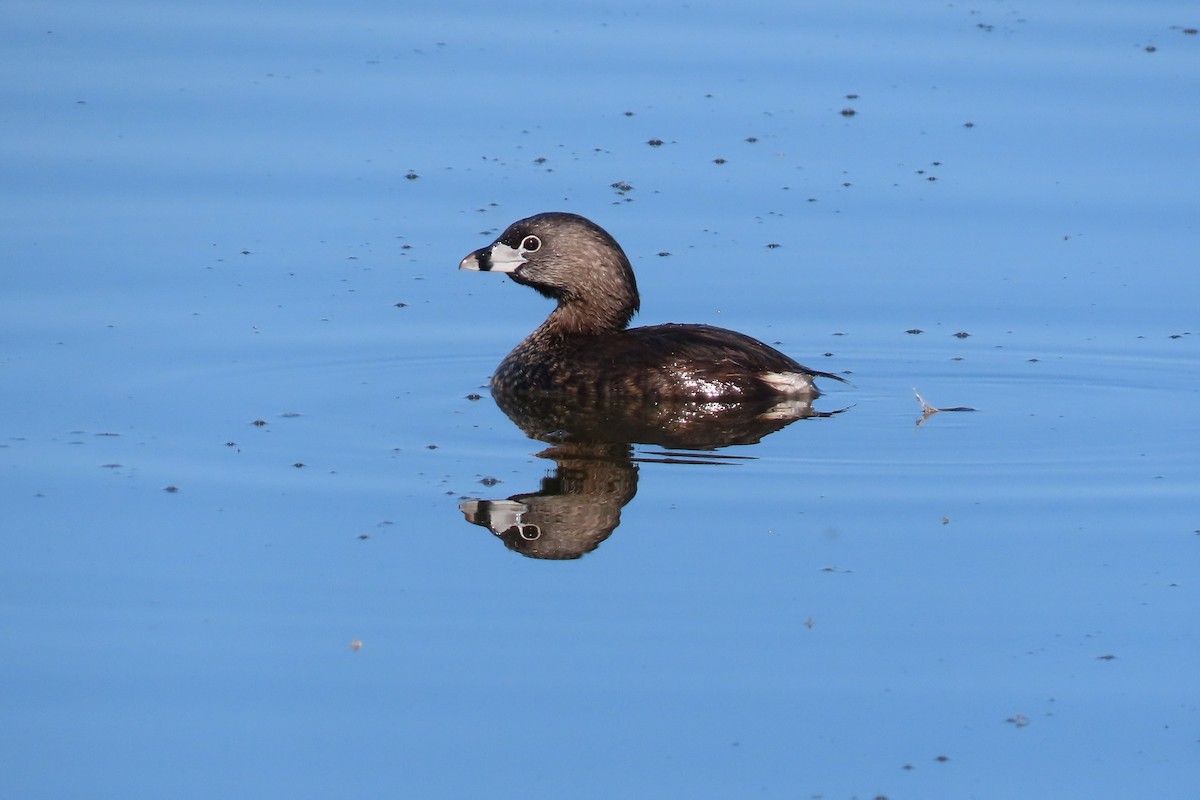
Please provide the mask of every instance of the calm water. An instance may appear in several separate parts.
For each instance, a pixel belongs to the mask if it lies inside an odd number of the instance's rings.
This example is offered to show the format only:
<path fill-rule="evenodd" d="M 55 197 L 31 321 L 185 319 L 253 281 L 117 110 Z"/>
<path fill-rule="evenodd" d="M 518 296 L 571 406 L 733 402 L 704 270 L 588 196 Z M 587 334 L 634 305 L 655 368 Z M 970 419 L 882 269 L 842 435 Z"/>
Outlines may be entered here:
<path fill-rule="evenodd" d="M 6 258 L 0 301 L 1 682 L 4 797 L 977 797 L 1194 797 L 1200 770 L 1200 698 L 1191 667 L 1200 655 L 1199 219 L 1200 39 L 1194 3 L 1092 3 L 741 4 L 545 3 L 408 11 L 392 3 L 180 4 L 9 3 L 0 14 L 0 227 Z M 741 329 L 850 381 L 816 402 L 836 415 L 799 420 L 755 443 L 698 453 L 654 445 L 570 454 L 525 437 L 487 395 L 490 370 L 550 310 L 541 297 L 498 276 L 456 272 L 459 259 L 517 218 L 552 208 L 584 213 L 611 231 L 631 254 L 643 293 L 642 323 L 695 320 Z M 541 560 L 466 519 L 461 508 L 540 493 L 562 513 L 606 515 L 602 533 L 574 543 L 582 558 Z M 923 417 L 914 390 L 936 407 L 973 407 Z"/>

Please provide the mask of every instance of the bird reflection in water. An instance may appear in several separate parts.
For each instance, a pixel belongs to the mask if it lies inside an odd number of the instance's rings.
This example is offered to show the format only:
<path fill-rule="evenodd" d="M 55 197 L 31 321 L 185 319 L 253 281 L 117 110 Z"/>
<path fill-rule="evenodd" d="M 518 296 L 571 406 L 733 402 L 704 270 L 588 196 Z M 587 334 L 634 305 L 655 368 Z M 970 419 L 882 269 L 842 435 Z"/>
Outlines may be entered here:
<path fill-rule="evenodd" d="M 537 491 L 494 500 L 469 499 L 458 506 L 469 522 L 489 529 L 511 549 L 530 557 L 544 559 L 576 559 L 597 548 L 619 524 L 622 509 L 637 493 L 638 463 L 651 462 L 720 464 L 749 457 L 713 453 L 726 445 L 750 445 L 800 419 L 834 416 L 843 410 L 828 412 L 814 410 L 808 397 L 745 402 L 701 400 L 647 403 L 614 402 L 558 396 L 543 397 L 492 392 L 499 407 L 531 438 L 553 445 L 536 456 L 554 461 L 556 465 Z M 654 454 L 634 454 L 634 444 L 657 446 L 664 449 Z"/>

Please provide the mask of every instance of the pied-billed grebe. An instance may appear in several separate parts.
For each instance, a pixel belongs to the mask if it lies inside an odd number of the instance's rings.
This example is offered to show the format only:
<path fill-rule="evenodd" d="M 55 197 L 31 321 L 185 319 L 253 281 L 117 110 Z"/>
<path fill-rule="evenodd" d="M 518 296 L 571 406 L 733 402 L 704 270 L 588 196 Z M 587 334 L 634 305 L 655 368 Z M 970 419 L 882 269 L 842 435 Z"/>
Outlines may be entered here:
<path fill-rule="evenodd" d="M 646 401 L 692 399 L 725 400 L 816 397 L 819 393 L 812 380 L 815 376 L 844 381 L 840 376 L 807 368 L 781 352 L 744 334 L 708 325 L 672 324 L 626 328 L 639 306 L 639 297 L 630 261 L 613 237 L 589 219 L 571 213 L 549 212 L 512 223 L 497 240 L 463 258 L 459 269 L 501 272 L 557 301 L 557 306 L 547 319 L 503 360 L 493 376 L 493 392 L 508 394 L 550 393 L 615 400 Z"/>

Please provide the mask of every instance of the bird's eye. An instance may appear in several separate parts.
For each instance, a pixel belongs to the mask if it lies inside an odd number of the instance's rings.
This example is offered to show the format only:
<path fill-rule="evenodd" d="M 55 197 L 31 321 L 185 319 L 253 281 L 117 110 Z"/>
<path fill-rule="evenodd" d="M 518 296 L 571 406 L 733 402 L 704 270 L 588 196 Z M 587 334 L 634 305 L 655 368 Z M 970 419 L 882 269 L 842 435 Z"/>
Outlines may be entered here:
<path fill-rule="evenodd" d="M 535 541 L 541 537 L 541 531 L 539 526 L 531 524 L 523 524 L 519 523 L 511 526 L 504 531 L 502 535 L 507 535 L 514 534 L 527 541 Z"/>
<path fill-rule="evenodd" d="M 524 238 L 521 244 L 521 250 L 528 252 L 533 252 L 538 250 L 541 245 L 540 239 L 536 236 L 531 235 Z"/>

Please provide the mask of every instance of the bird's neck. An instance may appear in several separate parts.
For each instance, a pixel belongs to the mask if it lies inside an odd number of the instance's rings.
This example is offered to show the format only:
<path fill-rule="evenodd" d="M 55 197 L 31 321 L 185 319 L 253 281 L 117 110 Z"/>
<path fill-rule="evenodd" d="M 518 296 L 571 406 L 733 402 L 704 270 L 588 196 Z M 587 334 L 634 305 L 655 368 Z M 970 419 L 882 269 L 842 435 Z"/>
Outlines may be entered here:
<path fill-rule="evenodd" d="M 539 333 L 570 335 L 596 335 L 618 332 L 625 329 L 637 309 L 635 305 L 606 298 L 601 300 L 585 300 L 577 299 L 560 299 L 558 305 L 545 321 L 539 329 Z"/>

